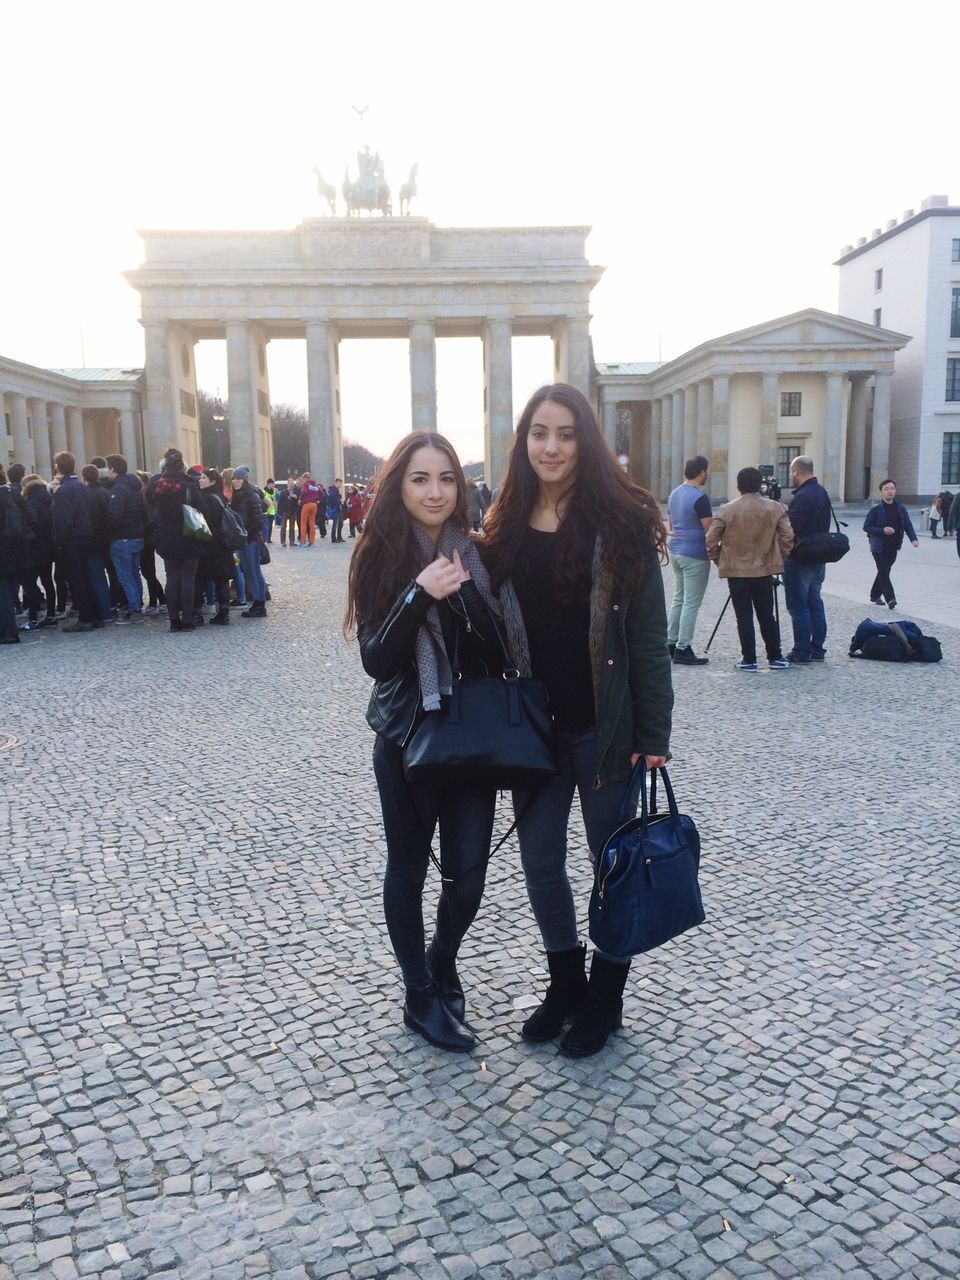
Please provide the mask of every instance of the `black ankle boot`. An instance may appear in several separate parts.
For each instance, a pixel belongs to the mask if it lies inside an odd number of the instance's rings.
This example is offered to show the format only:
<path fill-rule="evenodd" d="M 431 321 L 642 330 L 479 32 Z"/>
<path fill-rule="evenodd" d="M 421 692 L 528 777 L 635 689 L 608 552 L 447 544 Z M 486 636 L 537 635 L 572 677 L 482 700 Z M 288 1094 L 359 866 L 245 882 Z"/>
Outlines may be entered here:
<path fill-rule="evenodd" d="M 587 995 L 587 980 L 585 974 L 585 945 L 581 944 L 571 950 L 560 952 L 546 952 L 550 975 L 550 982 L 543 1001 L 523 1025 L 521 1033 L 524 1039 L 532 1043 L 544 1043 L 553 1039 L 562 1031 L 564 1023 L 573 1015 Z"/>
<path fill-rule="evenodd" d="M 218 610 L 217 614 L 210 619 L 210 625 L 229 625 L 230 619 L 229 609 L 221 606 Z"/>
<path fill-rule="evenodd" d="M 415 1031 L 433 1046 L 452 1052 L 467 1052 L 475 1048 L 475 1037 L 457 1022 L 441 998 L 440 991 L 436 983 L 432 983 L 423 989 L 407 987 L 403 1016 L 406 1026 Z"/>
<path fill-rule="evenodd" d="M 426 960 L 428 971 L 439 988 L 441 998 L 446 1007 L 459 1023 L 463 1023 L 465 1019 L 465 997 L 457 971 L 455 957 L 447 957 L 437 950 L 435 941 L 426 950 Z"/>
<path fill-rule="evenodd" d="M 622 996 L 630 965 L 615 964 L 593 953 L 586 999 L 559 1043 L 559 1053 L 566 1057 L 577 1058 L 595 1055 L 604 1047 L 610 1035 L 622 1026 Z"/>

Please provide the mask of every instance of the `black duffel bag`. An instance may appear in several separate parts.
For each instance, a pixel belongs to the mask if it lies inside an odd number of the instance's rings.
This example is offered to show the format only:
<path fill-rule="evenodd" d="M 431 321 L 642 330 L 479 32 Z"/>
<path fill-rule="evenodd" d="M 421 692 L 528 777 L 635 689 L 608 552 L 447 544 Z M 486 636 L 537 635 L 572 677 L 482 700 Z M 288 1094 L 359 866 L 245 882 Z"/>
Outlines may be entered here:
<path fill-rule="evenodd" d="M 850 544 L 848 536 L 841 532 L 841 527 L 830 502 L 830 512 L 836 527 L 835 531 L 816 532 L 801 537 L 791 552 L 791 558 L 804 565 L 812 565 L 834 563 L 843 558 L 850 550 Z M 843 528 L 848 527 L 844 521 Z"/>

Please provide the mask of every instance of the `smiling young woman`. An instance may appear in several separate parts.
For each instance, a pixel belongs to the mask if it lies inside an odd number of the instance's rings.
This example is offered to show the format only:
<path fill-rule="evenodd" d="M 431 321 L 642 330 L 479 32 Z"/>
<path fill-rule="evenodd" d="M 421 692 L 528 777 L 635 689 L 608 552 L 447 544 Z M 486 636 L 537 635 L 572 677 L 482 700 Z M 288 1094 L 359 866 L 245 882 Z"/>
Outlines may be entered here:
<path fill-rule="evenodd" d="M 472 780 L 446 785 L 406 782 L 402 748 L 423 716 L 439 713 L 442 695 L 451 693 L 453 654 L 463 675 L 485 674 L 503 665 L 491 612 L 500 612 L 469 529 L 466 484 L 458 458 L 449 442 L 435 433 L 412 433 L 399 443 L 375 480 L 376 494 L 351 561 L 345 631 L 356 628 L 364 668 L 375 680 L 366 718 L 377 735 L 372 758 L 381 802 L 387 851 L 383 896 L 386 923 L 406 988 L 404 1021 L 437 1048 L 463 1052 L 474 1047 L 474 1037 L 464 1024 L 465 999 L 455 963 L 460 945 L 480 906 L 489 856 L 496 795 L 493 785 Z M 422 897 L 434 832 L 439 824 L 443 878 L 432 942 L 426 952 Z"/>
<path fill-rule="evenodd" d="M 560 1052 L 573 1058 L 596 1053 L 620 1024 L 629 961 L 595 952 L 588 984 L 574 901 L 566 870 L 567 829 L 575 789 L 578 793 L 589 845 L 594 852 L 616 826 L 622 794 L 640 754 L 651 768 L 666 762 L 673 700 L 662 581 L 657 557 L 664 552 L 665 531 L 655 500 L 626 477 L 605 443 L 591 407 L 579 390 L 562 383 L 536 391 L 521 415 L 503 487 L 487 517 L 481 552 L 506 620 L 525 637 L 530 671 L 547 686 L 559 738 L 560 774 L 534 791 L 514 792 L 521 856 L 529 897 L 547 955 L 551 981 L 545 999 L 523 1026 L 523 1037 L 536 1043 L 553 1039 L 571 1022 L 560 1043 Z"/>

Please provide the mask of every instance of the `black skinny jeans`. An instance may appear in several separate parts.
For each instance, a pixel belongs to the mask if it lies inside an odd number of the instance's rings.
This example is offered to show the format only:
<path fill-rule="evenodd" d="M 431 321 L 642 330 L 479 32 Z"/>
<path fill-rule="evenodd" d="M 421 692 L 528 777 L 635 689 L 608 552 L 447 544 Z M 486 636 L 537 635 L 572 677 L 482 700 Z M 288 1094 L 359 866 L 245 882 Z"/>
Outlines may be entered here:
<path fill-rule="evenodd" d="M 28 608 L 30 621 L 37 621 L 45 602 L 47 615 L 52 617 L 56 612 L 56 594 L 53 579 L 53 567 L 52 560 L 45 559 L 37 564 L 33 573 L 25 576 L 23 583 L 25 604 Z"/>
<path fill-rule="evenodd" d="M 199 558 L 194 558 L 187 560 L 179 561 L 164 559 L 166 575 L 165 591 L 168 616 L 172 622 L 179 621 L 188 624 L 193 623 L 193 609 L 194 587 Z"/>
<path fill-rule="evenodd" d="M 890 571 L 897 558 L 897 550 L 884 550 L 880 552 L 872 552 L 877 572 L 870 591 L 871 601 L 877 602 L 885 601 L 889 603 L 896 600 L 895 592 L 890 577 Z"/>
<path fill-rule="evenodd" d="M 423 913 L 423 890 L 430 862 L 429 853 L 435 829 L 439 822 L 441 862 L 444 878 L 438 902 L 434 943 L 437 951 L 445 957 L 454 957 L 480 906 L 489 856 L 496 801 L 496 789 L 478 784 L 442 789 L 431 786 L 408 784 L 403 775 L 402 748 L 378 735 L 374 746 L 373 761 L 380 797 L 387 848 L 387 860 L 383 891 L 384 912 L 391 943 L 407 986 L 422 987 L 430 982 L 425 960 L 425 935 Z"/>
<path fill-rule="evenodd" d="M 757 662 L 756 641 L 753 616 L 755 610 L 769 662 L 782 657 L 779 627 L 774 615 L 774 592 L 772 576 L 759 577 L 730 577 L 727 581 L 736 617 L 738 633 L 743 659 L 748 662 Z"/>
<path fill-rule="evenodd" d="M 141 575 L 148 586 L 148 602 L 150 607 L 156 607 L 165 603 L 165 592 L 157 576 L 155 546 L 145 546 L 141 552 L 140 567 Z"/>
<path fill-rule="evenodd" d="M 87 560 L 89 553 L 89 543 L 82 539 L 75 539 L 60 545 L 57 552 L 58 566 L 62 563 L 73 603 L 77 610 L 79 623 L 93 623 L 98 616 L 88 573 Z"/>

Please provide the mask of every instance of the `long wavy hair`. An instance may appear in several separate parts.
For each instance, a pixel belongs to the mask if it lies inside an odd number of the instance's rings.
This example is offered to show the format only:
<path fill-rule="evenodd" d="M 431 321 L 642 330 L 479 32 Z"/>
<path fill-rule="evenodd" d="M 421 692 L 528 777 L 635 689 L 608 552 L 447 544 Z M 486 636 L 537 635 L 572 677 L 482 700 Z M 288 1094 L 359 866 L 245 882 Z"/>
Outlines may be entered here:
<path fill-rule="evenodd" d="M 461 464 L 453 447 L 445 437 L 434 432 L 414 432 L 401 439 L 372 482 L 375 494 L 351 560 L 348 579 L 348 602 L 343 625 L 346 636 L 356 627 L 358 620 L 376 627 L 383 621 L 403 587 L 419 574 L 423 567 L 423 555 L 415 536 L 415 527 L 403 502 L 402 483 L 415 450 L 425 447 L 439 449 L 448 456 L 457 483 L 457 499 L 450 521 L 465 532 L 469 529 L 467 487 Z"/>
<path fill-rule="evenodd" d="M 539 496 L 540 482 L 528 458 L 527 436 L 538 408 L 547 400 L 566 407 L 574 417 L 577 456 L 573 482 L 556 534 L 555 580 L 563 598 L 575 598 L 589 590 L 595 541 L 600 536 L 604 564 L 618 586 L 639 584 L 653 554 L 665 557 L 666 531 L 654 497 L 627 477 L 606 444 L 593 409 L 580 391 L 566 383 L 547 384 L 533 394 L 520 416 L 506 474 L 499 495 L 486 516 L 480 550 L 496 588 L 514 572 L 522 537 Z"/>

